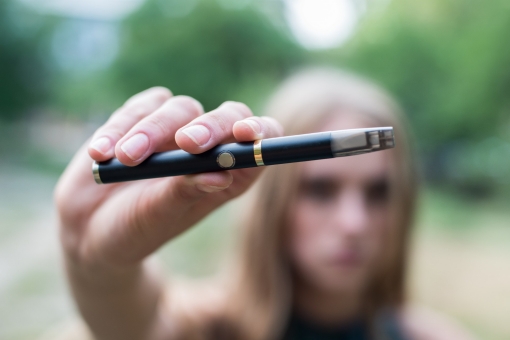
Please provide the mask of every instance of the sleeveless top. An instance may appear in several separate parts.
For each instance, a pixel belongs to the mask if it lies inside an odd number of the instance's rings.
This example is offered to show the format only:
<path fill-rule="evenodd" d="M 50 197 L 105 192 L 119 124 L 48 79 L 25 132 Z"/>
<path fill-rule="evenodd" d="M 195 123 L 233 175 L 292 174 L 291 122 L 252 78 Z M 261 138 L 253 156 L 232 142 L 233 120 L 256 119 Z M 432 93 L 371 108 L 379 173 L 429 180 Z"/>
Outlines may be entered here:
<path fill-rule="evenodd" d="M 291 316 L 284 333 L 282 340 L 372 340 L 367 324 L 360 320 L 347 324 L 336 327 L 326 328 L 313 323 L 293 313 Z M 385 312 L 378 317 L 376 321 L 378 328 L 378 333 L 382 333 L 379 338 L 386 340 L 410 340 L 404 334 L 398 321 L 394 313 Z"/>

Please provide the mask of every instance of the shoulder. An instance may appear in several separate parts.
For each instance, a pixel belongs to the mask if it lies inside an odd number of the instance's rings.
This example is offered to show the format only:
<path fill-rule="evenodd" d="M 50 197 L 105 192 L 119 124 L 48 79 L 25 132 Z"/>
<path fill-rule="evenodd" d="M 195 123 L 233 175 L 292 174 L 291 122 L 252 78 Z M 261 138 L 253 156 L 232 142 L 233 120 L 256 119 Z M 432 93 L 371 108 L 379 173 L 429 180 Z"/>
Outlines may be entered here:
<path fill-rule="evenodd" d="M 401 309 L 399 313 L 399 317 L 403 329 L 410 339 L 417 340 L 471 340 L 476 339 L 468 331 L 463 328 L 453 319 L 443 314 L 424 307 L 412 306 L 406 306 Z"/>

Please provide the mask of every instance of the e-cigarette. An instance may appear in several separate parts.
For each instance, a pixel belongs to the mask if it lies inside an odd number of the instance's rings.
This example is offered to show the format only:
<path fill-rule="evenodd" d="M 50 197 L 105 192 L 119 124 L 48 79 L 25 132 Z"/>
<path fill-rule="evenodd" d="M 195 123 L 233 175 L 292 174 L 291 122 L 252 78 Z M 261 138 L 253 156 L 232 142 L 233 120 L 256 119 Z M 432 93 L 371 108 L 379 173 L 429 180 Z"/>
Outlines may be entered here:
<path fill-rule="evenodd" d="M 220 145 L 200 154 L 191 154 L 181 150 L 175 150 L 158 153 L 152 155 L 139 165 L 133 167 L 125 166 L 116 158 L 103 162 L 98 163 L 94 162 L 92 168 L 95 181 L 99 184 L 103 184 L 171 176 L 228 170 L 307 161 L 322 159 L 355 155 L 388 149 L 395 146 L 393 127 L 379 127 L 377 128 L 349 129 L 264 139 L 251 142 L 232 143 Z"/>

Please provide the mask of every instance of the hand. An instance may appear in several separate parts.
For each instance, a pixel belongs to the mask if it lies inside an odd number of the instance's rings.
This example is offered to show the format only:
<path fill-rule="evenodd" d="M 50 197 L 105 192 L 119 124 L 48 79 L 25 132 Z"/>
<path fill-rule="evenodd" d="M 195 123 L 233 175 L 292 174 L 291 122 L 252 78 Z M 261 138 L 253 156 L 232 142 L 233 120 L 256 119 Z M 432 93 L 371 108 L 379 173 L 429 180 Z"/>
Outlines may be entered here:
<path fill-rule="evenodd" d="M 63 174 L 54 193 L 61 224 L 61 238 L 67 260 L 74 265 L 85 268 L 111 270 L 135 266 L 164 243 L 193 225 L 222 204 L 244 192 L 254 181 L 261 172 L 261 168 L 244 169 L 104 185 L 95 184 L 91 171 L 92 160 L 104 161 L 115 156 L 126 166 L 136 166 L 153 153 L 178 148 L 194 154 L 203 152 L 219 144 L 237 141 L 249 141 L 282 135 L 282 129 L 275 119 L 264 117 L 255 117 L 245 104 L 234 102 L 227 102 L 205 115 L 202 106 L 195 99 L 184 96 L 174 96 L 165 88 L 156 87 L 147 90 L 132 97 L 120 108 L 111 117 L 77 153 Z"/>

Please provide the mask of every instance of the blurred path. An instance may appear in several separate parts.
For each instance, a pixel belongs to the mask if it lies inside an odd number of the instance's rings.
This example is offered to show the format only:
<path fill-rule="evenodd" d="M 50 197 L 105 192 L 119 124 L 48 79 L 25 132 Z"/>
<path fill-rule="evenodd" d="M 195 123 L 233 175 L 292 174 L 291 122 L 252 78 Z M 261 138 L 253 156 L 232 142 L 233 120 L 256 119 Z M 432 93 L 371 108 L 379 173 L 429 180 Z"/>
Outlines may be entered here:
<path fill-rule="evenodd" d="M 487 243 L 487 233 L 496 233 L 494 229 L 500 229 L 496 226 L 486 226 L 492 230 L 484 231 L 482 226 L 477 235 L 470 235 L 467 239 L 450 235 L 425 233 L 417 236 L 410 268 L 411 294 L 414 301 L 432 308 L 455 318 L 484 340 L 510 339 L 510 270 L 510 231 L 508 227 L 510 221 L 507 221 L 508 225 L 497 233 L 500 236 Z"/>
<path fill-rule="evenodd" d="M 57 177 L 43 174 L 25 169 L 2 165 L 0 170 L 0 335 L 1 340 L 33 339 L 44 330 L 66 318 L 74 312 L 68 298 L 64 281 L 60 268 L 56 226 L 52 198 L 52 193 Z"/>

